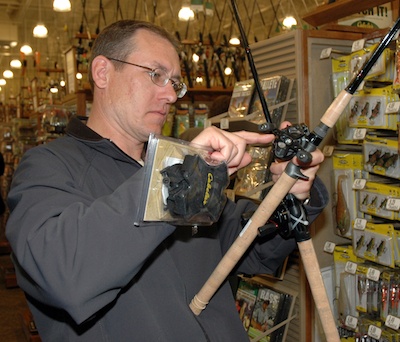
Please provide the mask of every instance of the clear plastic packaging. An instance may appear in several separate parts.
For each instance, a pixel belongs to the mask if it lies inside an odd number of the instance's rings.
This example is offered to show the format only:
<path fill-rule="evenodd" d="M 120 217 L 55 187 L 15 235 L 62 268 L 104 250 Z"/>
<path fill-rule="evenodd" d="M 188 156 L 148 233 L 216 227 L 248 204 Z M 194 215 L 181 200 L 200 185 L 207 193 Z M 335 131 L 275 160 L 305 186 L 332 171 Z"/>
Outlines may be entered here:
<path fill-rule="evenodd" d="M 142 198 L 139 214 L 142 221 L 163 221 L 178 225 L 210 225 L 218 220 L 226 201 L 225 190 L 229 183 L 228 169 L 225 163 L 216 162 L 210 158 L 210 149 L 177 139 L 152 134 L 149 139 L 144 168 L 145 176 Z M 170 199 L 173 193 L 174 198 Z"/>

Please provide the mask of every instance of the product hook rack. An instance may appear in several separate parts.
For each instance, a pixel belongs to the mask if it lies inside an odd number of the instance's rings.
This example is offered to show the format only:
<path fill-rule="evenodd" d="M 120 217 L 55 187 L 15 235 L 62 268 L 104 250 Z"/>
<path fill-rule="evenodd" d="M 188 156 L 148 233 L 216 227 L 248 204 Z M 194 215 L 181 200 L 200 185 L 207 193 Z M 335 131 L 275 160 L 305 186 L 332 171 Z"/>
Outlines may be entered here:
<path fill-rule="evenodd" d="M 368 73 L 386 48 L 397 34 L 400 28 L 400 18 L 398 18 L 392 27 L 382 39 L 371 55 L 345 89 L 341 91 L 322 116 L 316 128 L 310 133 L 304 125 L 294 125 L 296 134 L 301 134 L 300 138 L 296 137 L 297 147 L 292 149 L 288 137 L 292 132 L 288 129 L 278 130 L 272 123 L 265 98 L 264 98 L 252 57 L 237 9 L 235 0 L 231 0 L 232 7 L 242 36 L 243 43 L 250 65 L 267 123 L 265 127 L 259 127 L 263 131 L 273 133 L 276 137 L 274 144 L 275 154 L 279 159 L 290 160 L 284 172 L 265 197 L 245 226 L 198 293 L 193 298 L 189 306 L 195 315 L 199 315 L 203 310 L 255 239 L 259 236 L 259 228 L 264 226 L 285 198 L 297 180 L 307 178 L 301 173 L 300 166 L 291 161 L 295 155 L 301 163 L 308 164 L 311 160 L 311 152 L 315 151 L 330 130 L 335 124 L 357 90 L 362 84 Z M 300 232 L 293 231 L 296 240 L 310 287 L 327 342 L 339 342 L 340 340 L 335 320 L 332 313 L 317 258 L 312 241 L 307 229 L 301 228 Z"/>

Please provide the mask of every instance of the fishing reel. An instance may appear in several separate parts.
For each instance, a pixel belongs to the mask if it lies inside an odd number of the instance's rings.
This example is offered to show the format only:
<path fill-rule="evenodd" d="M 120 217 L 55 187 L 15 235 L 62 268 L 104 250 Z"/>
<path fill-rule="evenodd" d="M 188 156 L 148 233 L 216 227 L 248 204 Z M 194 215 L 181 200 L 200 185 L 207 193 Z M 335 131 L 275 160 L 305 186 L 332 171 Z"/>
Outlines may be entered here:
<path fill-rule="evenodd" d="M 261 237 L 265 237 L 280 234 L 284 239 L 295 238 L 297 242 L 308 240 L 309 238 L 307 214 L 303 202 L 298 199 L 292 194 L 287 194 L 265 225 L 258 228 L 258 235 Z M 247 212 L 242 215 L 242 225 L 245 226 L 253 214 L 255 212 Z"/>
<path fill-rule="evenodd" d="M 166 199 L 166 208 L 173 217 L 183 218 L 188 223 L 212 223 L 217 221 L 225 205 L 227 199 L 224 191 L 229 183 L 229 178 L 226 164 L 210 165 L 199 155 L 186 155 L 182 164 L 178 163 L 164 168 L 161 172 L 163 179 L 163 183 L 169 193 Z"/>
<path fill-rule="evenodd" d="M 285 161 L 290 160 L 295 156 L 298 158 L 301 163 L 307 164 L 311 162 L 312 158 L 311 153 L 306 150 L 306 146 L 310 141 L 310 132 L 308 128 L 305 124 L 295 124 L 297 125 L 288 126 L 282 130 L 274 129 L 272 132 L 276 137 L 273 144 L 274 146 L 274 153 L 277 159 Z M 260 131 L 265 131 L 265 127 L 260 126 Z"/>

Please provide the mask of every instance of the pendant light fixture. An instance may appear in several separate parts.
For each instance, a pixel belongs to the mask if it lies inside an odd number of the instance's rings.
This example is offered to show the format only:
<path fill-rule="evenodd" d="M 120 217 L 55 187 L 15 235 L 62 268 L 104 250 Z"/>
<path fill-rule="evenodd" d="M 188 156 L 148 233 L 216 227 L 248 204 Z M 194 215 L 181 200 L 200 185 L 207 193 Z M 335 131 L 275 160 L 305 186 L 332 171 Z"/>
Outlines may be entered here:
<path fill-rule="evenodd" d="M 193 20 L 194 18 L 194 12 L 191 7 L 190 1 L 184 1 L 180 10 L 179 9 L 178 17 L 180 21 L 186 21 Z"/>
<path fill-rule="evenodd" d="M 24 21 L 24 37 L 25 43 L 21 46 L 20 51 L 22 53 L 25 55 L 31 55 L 33 51 L 31 46 L 27 43 L 26 42 L 26 21 Z"/>
<path fill-rule="evenodd" d="M 10 67 L 15 69 L 19 69 L 23 66 L 22 65 L 21 61 L 17 59 L 13 59 L 12 61 L 11 59 L 10 66 Z"/>
<path fill-rule="evenodd" d="M 71 11 L 71 2 L 68 0 L 54 0 L 53 3 L 53 10 L 57 12 L 67 12 Z"/>
<path fill-rule="evenodd" d="M 33 36 L 37 38 L 46 38 L 48 33 L 48 31 L 46 27 L 41 21 L 41 1 L 39 0 L 39 21 L 38 23 L 33 30 Z"/>
<path fill-rule="evenodd" d="M 33 30 L 33 36 L 36 38 L 46 38 L 48 33 L 48 31 L 45 25 L 44 24 L 39 22 L 35 27 Z"/>
<path fill-rule="evenodd" d="M 8 69 L 3 72 L 3 77 L 6 79 L 12 79 L 14 75 L 12 71 Z"/>
<path fill-rule="evenodd" d="M 235 34 L 233 35 L 232 35 L 229 41 L 230 44 L 235 46 L 240 45 L 240 40 Z"/>
<path fill-rule="evenodd" d="M 282 22 L 283 28 L 288 29 L 296 28 L 297 24 L 296 16 L 297 17 L 299 17 L 298 12 L 297 14 L 296 8 L 292 0 L 291 0 L 289 1 L 288 2 L 288 8 L 283 12 L 287 14 L 286 15 Z"/>
<path fill-rule="evenodd" d="M 25 45 L 21 46 L 20 51 L 21 52 L 25 54 L 26 55 L 31 55 L 33 51 L 31 46 L 28 44 L 23 44 Z"/>
<path fill-rule="evenodd" d="M 292 16 L 288 16 L 286 17 L 285 17 L 282 24 L 283 24 L 283 26 L 289 29 L 292 28 L 292 27 L 297 25 L 297 20 Z"/>

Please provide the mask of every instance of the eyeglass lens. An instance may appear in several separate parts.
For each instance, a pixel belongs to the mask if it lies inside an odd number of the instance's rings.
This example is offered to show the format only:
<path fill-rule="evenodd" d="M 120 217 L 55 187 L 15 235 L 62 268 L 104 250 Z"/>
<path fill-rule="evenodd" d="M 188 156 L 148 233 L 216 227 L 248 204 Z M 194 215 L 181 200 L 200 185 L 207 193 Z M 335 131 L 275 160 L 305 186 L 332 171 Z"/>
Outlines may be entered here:
<path fill-rule="evenodd" d="M 164 87 L 168 82 L 170 79 L 168 75 L 165 70 L 161 69 L 155 69 L 150 73 L 152 81 L 156 84 L 156 85 Z M 177 82 L 172 80 L 171 79 L 172 85 L 176 93 L 178 98 L 181 98 L 186 94 L 187 88 L 185 84 L 181 82 Z"/>

